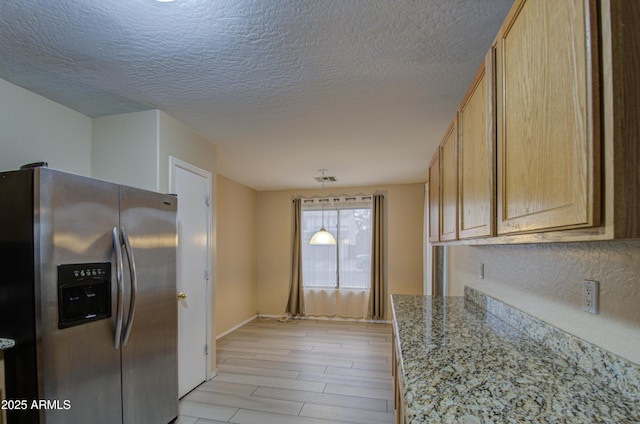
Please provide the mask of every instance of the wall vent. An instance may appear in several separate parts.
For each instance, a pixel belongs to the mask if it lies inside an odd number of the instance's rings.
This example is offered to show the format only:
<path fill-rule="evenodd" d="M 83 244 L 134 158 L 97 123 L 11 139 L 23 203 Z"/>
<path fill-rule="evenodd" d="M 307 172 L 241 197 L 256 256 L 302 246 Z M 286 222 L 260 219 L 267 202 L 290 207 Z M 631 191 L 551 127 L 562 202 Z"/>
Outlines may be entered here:
<path fill-rule="evenodd" d="M 336 177 L 332 176 L 326 176 L 322 177 L 314 177 L 314 179 L 318 182 L 322 183 L 323 182 L 335 182 L 337 181 Z"/>

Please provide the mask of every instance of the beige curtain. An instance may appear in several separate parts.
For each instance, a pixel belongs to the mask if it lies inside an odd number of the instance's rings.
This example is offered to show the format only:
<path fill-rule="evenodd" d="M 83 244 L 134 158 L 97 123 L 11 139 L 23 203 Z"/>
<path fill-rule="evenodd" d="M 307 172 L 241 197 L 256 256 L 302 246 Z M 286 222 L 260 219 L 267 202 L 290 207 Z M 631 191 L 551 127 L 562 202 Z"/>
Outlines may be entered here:
<path fill-rule="evenodd" d="M 384 320 L 386 315 L 386 285 L 384 249 L 385 244 L 384 217 L 384 196 L 380 193 L 373 196 L 372 219 L 372 241 L 371 264 L 371 289 L 369 299 L 369 318 L 377 320 Z"/>
<path fill-rule="evenodd" d="M 294 199 L 292 208 L 293 218 L 292 241 L 292 257 L 290 279 L 290 288 L 288 302 L 286 312 L 293 316 L 304 316 L 304 297 L 302 271 L 302 253 L 301 238 L 302 212 L 301 199 Z"/>
<path fill-rule="evenodd" d="M 305 310 L 305 316 L 328 317 L 336 317 L 352 319 L 364 319 L 368 317 L 369 295 L 369 289 L 354 289 L 314 288 L 304 288 Z"/>

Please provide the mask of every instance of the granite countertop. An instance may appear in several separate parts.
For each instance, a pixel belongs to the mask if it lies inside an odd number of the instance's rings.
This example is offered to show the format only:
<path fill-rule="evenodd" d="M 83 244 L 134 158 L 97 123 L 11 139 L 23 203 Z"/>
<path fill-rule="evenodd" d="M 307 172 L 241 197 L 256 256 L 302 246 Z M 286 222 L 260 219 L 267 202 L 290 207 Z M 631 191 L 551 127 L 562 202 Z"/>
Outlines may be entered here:
<path fill-rule="evenodd" d="M 400 361 L 407 423 L 446 422 L 481 423 L 523 422 L 586 423 L 608 422 L 615 423 L 640 423 L 640 409 L 637 400 L 623 394 L 580 369 L 518 330 L 464 297 L 439 298 L 410 295 L 392 295 L 394 326 Z"/>
<path fill-rule="evenodd" d="M 15 346 L 15 341 L 11 339 L 4 338 L 0 338 L 0 351 L 3 350 L 5 350 L 11 348 Z"/>

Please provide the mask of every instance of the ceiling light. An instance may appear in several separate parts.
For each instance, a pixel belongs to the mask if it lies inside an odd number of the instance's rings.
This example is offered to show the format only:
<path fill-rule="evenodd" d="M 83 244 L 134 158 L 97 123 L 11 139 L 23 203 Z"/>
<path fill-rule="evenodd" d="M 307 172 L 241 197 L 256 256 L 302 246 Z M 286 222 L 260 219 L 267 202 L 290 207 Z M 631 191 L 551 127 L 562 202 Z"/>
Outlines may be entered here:
<path fill-rule="evenodd" d="M 336 241 L 333 235 L 325 229 L 324 224 L 324 202 L 322 202 L 322 223 L 321 227 L 311 238 L 309 244 L 312 245 L 335 245 Z M 325 172 L 328 171 L 325 169 L 321 169 L 322 177 L 322 190 L 324 191 Z"/>

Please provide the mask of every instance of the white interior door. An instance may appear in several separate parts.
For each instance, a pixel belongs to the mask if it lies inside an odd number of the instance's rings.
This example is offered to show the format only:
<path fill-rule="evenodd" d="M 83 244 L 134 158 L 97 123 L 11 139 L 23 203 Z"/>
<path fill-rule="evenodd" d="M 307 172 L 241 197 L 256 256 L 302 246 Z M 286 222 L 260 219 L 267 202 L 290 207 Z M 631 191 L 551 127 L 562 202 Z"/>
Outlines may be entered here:
<path fill-rule="evenodd" d="M 179 397 L 183 396 L 207 379 L 207 374 L 208 306 L 209 293 L 208 289 L 210 224 L 210 205 L 209 196 L 211 184 L 211 174 L 172 158 L 172 188 L 178 196 L 178 211 L 177 215 L 178 225 L 178 279 L 177 283 L 178 293 L 178 367 Z"/>

